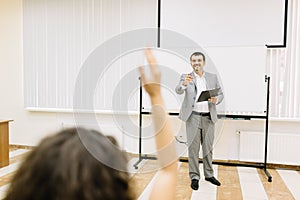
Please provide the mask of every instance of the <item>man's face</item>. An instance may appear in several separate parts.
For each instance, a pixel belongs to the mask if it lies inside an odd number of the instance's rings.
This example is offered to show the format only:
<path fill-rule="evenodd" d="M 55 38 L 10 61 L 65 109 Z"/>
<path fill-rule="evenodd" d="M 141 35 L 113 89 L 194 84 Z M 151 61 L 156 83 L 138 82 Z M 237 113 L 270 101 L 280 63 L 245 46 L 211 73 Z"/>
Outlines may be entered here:
<path fill-rule="evenodd" d="M 190 63 L 191 61 L 191 65 L 195 72 L 203 71 L 203 68 L 205 64 L 205 62 L 202 55 L 196 55 L 192 56 Z"/>

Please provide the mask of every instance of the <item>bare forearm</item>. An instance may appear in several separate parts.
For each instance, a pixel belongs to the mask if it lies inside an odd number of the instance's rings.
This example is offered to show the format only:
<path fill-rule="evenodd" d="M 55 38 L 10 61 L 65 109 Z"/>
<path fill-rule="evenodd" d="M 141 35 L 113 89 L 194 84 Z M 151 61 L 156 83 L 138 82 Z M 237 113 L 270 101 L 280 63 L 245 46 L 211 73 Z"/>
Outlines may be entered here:
<path fill-rule="evenodd" d="M 156 144 L 158 152 L 169 145 L 174 141 L 174 136 L 170 125 L 169 118 L 168 114 L 166 113 L 163 100 L 161 96 L 162 95 L 158 95 L 154 97 L 151 97 L 152 109 L 152 116 L 155 129 L 155 136 Z"/>
<path fill-rule="evenodd" d="M 161 168 L 158 176 L 152 189 L 152 193 L 149 199 L 163 199 L 170 200 L 175 198 L 175 194 L 177 179 L 177 158 L 174 137 L 170 124 L 168 115 L 165 110 L 163 100 L 161 96 L 151 97 L 152 107 L 152 117 L 155 129 L 155 137 L 157 152 L 158 160 Z M 165 192 L 161 194 L 161 188 L 165 188 Z"/>

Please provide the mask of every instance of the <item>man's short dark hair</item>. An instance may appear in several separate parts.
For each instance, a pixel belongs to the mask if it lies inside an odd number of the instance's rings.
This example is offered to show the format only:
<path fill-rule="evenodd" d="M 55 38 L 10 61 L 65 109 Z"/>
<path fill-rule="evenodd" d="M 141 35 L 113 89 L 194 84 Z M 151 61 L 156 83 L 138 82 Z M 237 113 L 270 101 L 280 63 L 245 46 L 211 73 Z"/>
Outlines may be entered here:
<path fill-rule="evenodd" d="M 190 59 L 190 61 L 192 61 L 192 57 L 195 56 L 202 55 L 203 59 L 204 62 L 205 60 L 205 55 L 201 52 L 193 52 L 195 53 L 191 54 Z"/>

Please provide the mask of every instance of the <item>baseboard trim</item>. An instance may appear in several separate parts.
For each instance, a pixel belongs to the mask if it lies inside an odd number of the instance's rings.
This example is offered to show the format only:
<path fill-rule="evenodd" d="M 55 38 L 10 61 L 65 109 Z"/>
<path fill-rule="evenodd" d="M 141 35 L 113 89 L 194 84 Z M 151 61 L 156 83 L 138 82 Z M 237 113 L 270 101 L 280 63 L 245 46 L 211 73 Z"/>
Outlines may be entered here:
<path fill-rule="evenodd" d="M 31 150 L 35 148 L 34 146 L 19 145 L 14 144 L 10 144 L 9 147 L 11 149 L 27 149 Z"/>

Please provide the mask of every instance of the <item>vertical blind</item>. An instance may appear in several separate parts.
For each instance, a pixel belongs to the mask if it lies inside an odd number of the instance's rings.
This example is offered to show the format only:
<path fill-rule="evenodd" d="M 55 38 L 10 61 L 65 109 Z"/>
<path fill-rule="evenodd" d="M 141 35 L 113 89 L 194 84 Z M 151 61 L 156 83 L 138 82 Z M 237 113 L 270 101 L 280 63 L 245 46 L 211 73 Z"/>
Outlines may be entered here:
<path fill-rule="evenodd" d="M 300 118 L 300 89 L 299 91 L 300 83 L 300 51 L 300 0 L 290 0 L 289 3 L 288 29 L 288 33 L 287 37 L 288 37 L 286 57 L 287 57 L 286 62 L 286 67 L 284 77 L 283 97 L 282 104 L 282 111 L 281 116 L 291 118 Z"/>
<path fill-rule="evenodd" d="M 281 118 L 300 119 L 300 71 L 299 69 L 300 65 L 300 38 L 299 34 L 300 26 L 300 0 L 289 0 L 288 17 L 288 26 L 287 45 L 286 49 L 268 49 L 267 66 L 267 70 L 269 71 L 271 78 L 271 106 L 270 113 L 271 117 Z"/>
<path fill-rule="evenodd" d="M 23 12 L 24 84 L 25 107 L 40 108 L 69 109 L 73 107 L 73 95 L 76 78 L 84 62 L 94 49 L 113 37 L 127 31 L 144 28 L 157 26 L 157 0 L 23 0 Z M 110 110 L 112 106 L 112 93 L 111 88 L 118 83 L 121 78 L 120 62 L 115 62 L 113 67 L 115 68 L 108 77 L 104 76 L 99 82 L 97 87 L 100 92 L 96 93 L 94 99 L 96 109 Z"/>

